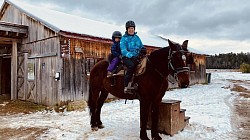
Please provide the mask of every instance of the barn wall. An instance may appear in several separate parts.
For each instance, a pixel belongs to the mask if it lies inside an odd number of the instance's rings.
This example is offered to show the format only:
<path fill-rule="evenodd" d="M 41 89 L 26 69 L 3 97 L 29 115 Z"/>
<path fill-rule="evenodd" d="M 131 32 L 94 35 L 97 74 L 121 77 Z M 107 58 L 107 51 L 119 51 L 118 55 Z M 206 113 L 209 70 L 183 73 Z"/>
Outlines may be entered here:
<path fill-rule="evenodd" d="M 18 66 L 18 99 L 32 101 L 36 103 L 48 105 L 54 105 L 59 103 L 59 96 L 61 92 L 60 81 L 55 81 L 54 77 L 56 72 L 61 72 L 62 66 L 62 62 L 60 59 L 60 39 L 57 33 L 48 28 L 36 20 L 30 17 L 22 12 L 18 9 L 11 5 L 9 5 L 2 16 L 1 21 L 11 22 L 23 25 L 28 25 L 29 29 L 28 37 L 22 40 L 22 42 L 18 47 Z M 30 74 L 34 73 L 34 79 L 28 79 Z"/>
<path fill-rule="evenodd" d="M 22 12 L 18 9 L 11 5 L 9 5 L 5 11 L 1 19 L 1 21 L 11 22 L 14 23 L 29 26 L 29 31 L 28 38 L 23 40 L 23 44 L 40 40 L 48 38 L 55 36 L 57 36 L 57 33 L 56 33 L 45 26 L 36 20 L 34 19 Z"/>
<path fill-rule="evenodd" d="M 87 100 L 88 98 L 88 79 L 89 73 L 91 69 L 94 65 L 96 63 L 100 60 L 106 58 L 110 52 L 111 43 L 104 43 L 92 41 L 87 41 L 85 40 L 62 37 L 61 38 L 61 52 L 66 52 L 65 53 L 61 53 L 63 63 L 62 78 L 62 92 L 61 99 L 60 99 L 63 103 L 67 103 L 69 101 L 77 100 L 82 99 Z M 67 45 L 67 48 L 65 48 L 65 45 Z M 63 51 L 62 50 L 63 47 Z"/>
<path fill-rule="evenodd" d="M 194 85 L 195 84 L 199 84 L 204 83 L 202 84 L 206 83 L 206 56 L 204 55 L 194 55 L 194 59 L 195 63 L 196 64 L 190 65 L 190 84 Z"/>

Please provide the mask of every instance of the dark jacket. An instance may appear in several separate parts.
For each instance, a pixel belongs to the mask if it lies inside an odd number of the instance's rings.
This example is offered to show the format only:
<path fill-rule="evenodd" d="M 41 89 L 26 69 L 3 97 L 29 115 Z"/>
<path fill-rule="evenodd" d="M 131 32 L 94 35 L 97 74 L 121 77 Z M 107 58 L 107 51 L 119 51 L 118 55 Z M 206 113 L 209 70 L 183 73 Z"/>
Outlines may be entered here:
<path fill-rule="evenodd" d="M 121 55 L 120 42 L 116 42 L 113 38 L 113 43 L 111 48 L 111 52 L 113 57 L 119 57 Z"/>

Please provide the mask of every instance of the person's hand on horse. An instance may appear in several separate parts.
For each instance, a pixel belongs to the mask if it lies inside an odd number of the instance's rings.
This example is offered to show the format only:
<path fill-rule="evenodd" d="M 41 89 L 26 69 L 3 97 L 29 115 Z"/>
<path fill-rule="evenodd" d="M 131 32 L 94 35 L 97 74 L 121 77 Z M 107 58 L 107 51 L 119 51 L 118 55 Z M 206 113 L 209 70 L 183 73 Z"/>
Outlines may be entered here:
<path fill-rule="evenodd" d="M 143 47 L 142 49 L 141 47 L 140 54 L 144 56 L 147 54 L 147 51 L 145 47 Z"/>
<path fill-rule="evenodd" d="M 140 63 L 138 58 L 134 56 L 132 58 L 131 56 L 131 61 L 136 65 L 138 65 Z"/>

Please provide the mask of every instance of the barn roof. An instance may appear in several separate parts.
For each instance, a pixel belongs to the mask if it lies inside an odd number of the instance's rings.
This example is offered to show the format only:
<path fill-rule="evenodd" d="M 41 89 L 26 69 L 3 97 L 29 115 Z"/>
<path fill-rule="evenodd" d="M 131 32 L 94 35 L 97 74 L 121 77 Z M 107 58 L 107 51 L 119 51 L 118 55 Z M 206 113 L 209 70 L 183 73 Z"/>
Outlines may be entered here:
<path fill-rule="evenodd" d="M 105 39 L 110 39 L 113 31 L 118 30 L 122 32 L 126 29 L 122 26 L 118 26 L 88 19 L 81 17 L 53 10 L 47 9 L 43 7 L 39 7 L 22 2 L 18 0 L 5 0 L 5 2 L 14 6 L 29 16 L 45 25 L 45 26 L 58 33 L 61 32 L 75 33 L 78 34 L 90 36 L 97 37 Z M 137 32 L 140 37 L 144 45 L 146 45 L 158 47 L 163 47 L 168 46 L 168 44 L 166 40 L 164 40 L 158 36 L 153 35 L 141 32 Z M 3 7 L 3 5 L 1 11 L 2 13 Z"/>

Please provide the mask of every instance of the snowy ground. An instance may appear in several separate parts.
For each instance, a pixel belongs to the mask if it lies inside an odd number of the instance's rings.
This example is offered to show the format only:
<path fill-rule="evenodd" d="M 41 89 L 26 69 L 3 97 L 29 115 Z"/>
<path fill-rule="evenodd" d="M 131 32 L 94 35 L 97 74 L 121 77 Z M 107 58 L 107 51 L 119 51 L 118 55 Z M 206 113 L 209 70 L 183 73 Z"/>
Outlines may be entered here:
<path fill-rule="evenodd" d="M 163 99 L 172 99 L 181 100 L 181 108 L 186 108 L 186 116 L 191 117 L 189 123 L 182 132 L 180 132 L 172 137 L 165 135 L 161 135 L 163 139 L 178 140 L 192 140 L 201 139 L 205 140 L 216 139 L 225 139 L 233 140 L 238 139 L 238 132 L 233 123 L 235 119 L 232 114 L 232 110 L 234 107 L 233 102 L 238 95 L 229 89 L 232 88 L 233 84 L 230 80 L 240 80 L 249 82 L 250 78 L 250 74 L 244 74 L 237 72 L 212 71 L 212 79 L 210 84 L 206 85 L 195 85 L 185 89 L 176 89 L 172 91 L 167 91 Z M 114 139 L 121 140 L 135 140 L 139 139 L 139 103 L 137 100 L 131 101 L 124 105 L 124 100 L 118 100 L 104 105 L 102 113 L 102 120 L 106 128 L 93 132 L 91 131 L 89 123 L 90 117 L 89 119 L 88 111 L 78 112 L 76 111 L 59 113 L 51 112 L 40 112 L 29 114 L 18 114 L 14 115 L 0 116 L 0 129 L 7 128 L 13 129 L 26 128 L 44 128 L 45 132 L 37 137 L 37 139 L 46 139 L 75 140 L 73 139 L 81 140 L 85 139 L 106 140 Z M 29 136 L 12 136 L 12 139 L 25 139 Z M 250 103 L 250 98 L 241 98 L 246 101 Z M 148 135 L 150 138 L 150 131 L 148 131 Z M 0 133 L 0 140 L 2 135 L 5 135 Z M 249 88 L 249 86 L 245 86 L 245 88 Z"/>

